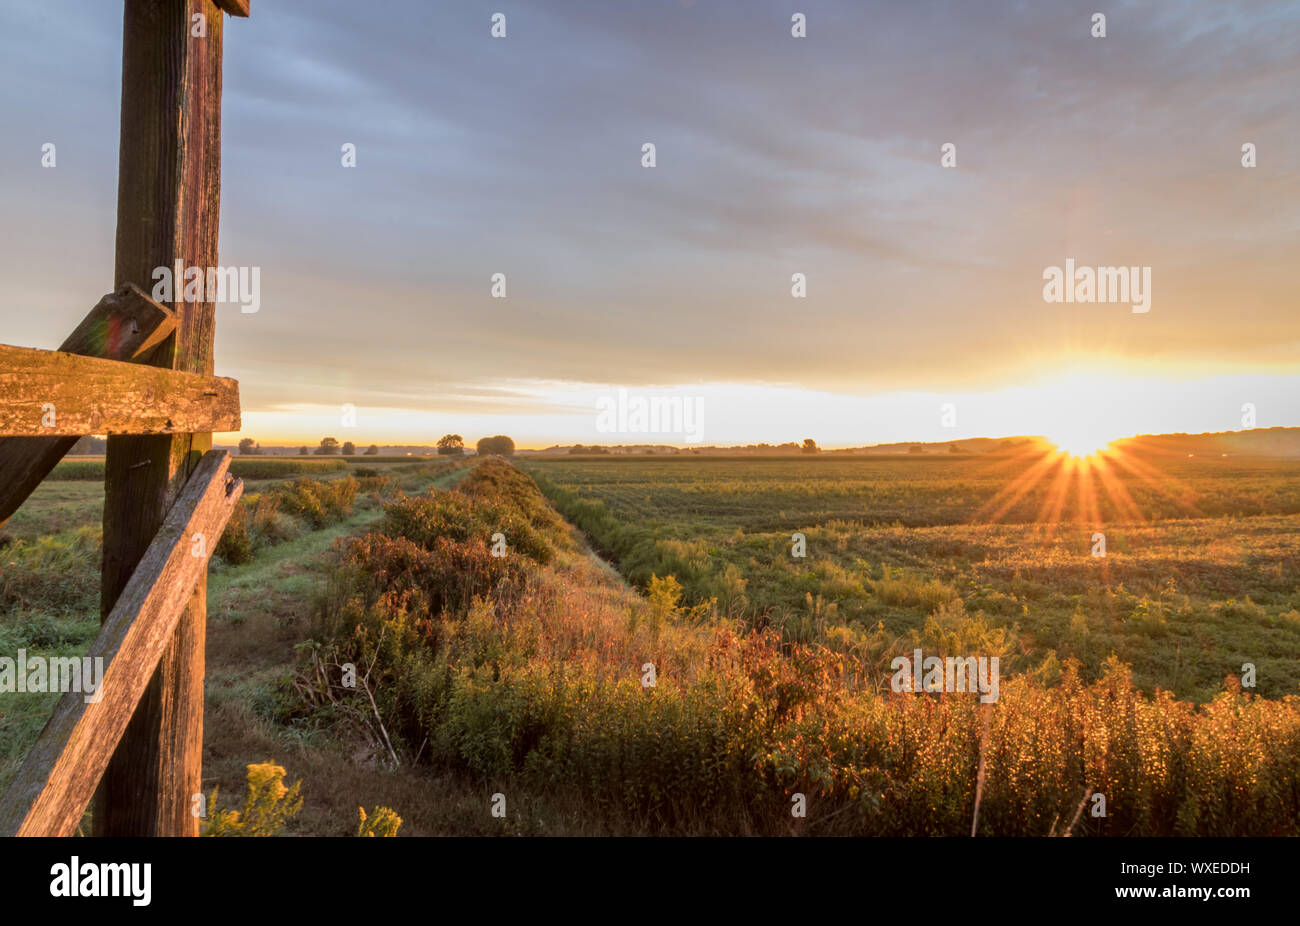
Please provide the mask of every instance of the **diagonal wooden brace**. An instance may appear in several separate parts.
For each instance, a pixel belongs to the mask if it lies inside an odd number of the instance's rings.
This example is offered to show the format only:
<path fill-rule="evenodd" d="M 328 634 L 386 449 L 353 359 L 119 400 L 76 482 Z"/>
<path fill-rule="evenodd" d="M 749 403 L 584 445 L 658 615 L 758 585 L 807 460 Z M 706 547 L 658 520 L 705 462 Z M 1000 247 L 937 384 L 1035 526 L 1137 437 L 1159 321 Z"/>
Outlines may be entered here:
<path fill-rule="evenodd" d="M 224 450 L 205 453 L 122 592 L 87 655 L 104 667 L 94 692 L 66 691 L 0 802 L 0 836 L 71 836 L 82 816 L 174 632 L 243 489 L 242 482 L 227 475 L 231 455 Z"/>
<path fill-rule="evenodd" d="M 59 348 L 62 352 L 125 361 L 137 361 L 145 359 L 176 330 L 176 316 L 171 309 L 155 301 L 133 284 L 128 284 L 116 292 L 103 297 Z M 77 441 L 78 436 L 43 436 L 36 437 L 0 437 L 0 527 L 11 516 Z"/>
<path fill-rule="evenodd" d="M 229 15 L 236 17 L 243 17 L 245 18 L 250 16 L 250 4 L 251 0 L 214 0 L 217 6 Z"/>

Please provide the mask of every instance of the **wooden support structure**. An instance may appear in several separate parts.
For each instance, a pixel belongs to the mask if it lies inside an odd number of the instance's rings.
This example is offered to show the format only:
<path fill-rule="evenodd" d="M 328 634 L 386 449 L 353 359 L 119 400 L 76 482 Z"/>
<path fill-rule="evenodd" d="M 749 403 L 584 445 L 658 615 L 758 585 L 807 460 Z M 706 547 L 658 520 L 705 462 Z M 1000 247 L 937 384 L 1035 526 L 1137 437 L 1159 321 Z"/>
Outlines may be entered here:
<path fill-rule="evenodd" d="M 0 462 L 0 525 L 82 434 L 107 433 L 101 600 L 102 628 L 90 654 L 107 662 L 101 697 L 90 703 L 77 691 L 63 697 L 0 805 L 0 833 L 65 835 L 74 831 L 94 793 L 93 833 L 110 836 L 197 835 L 199 822 L 190 809 L 201 790 L 207 563 L 243 487 L 227 478 L 228 452 L 211 453 L 212 432 L 239 429 L 238 384 L 213 376 L 214 307 L 210 302 L 158 305 L 140 290 L 160 267 L 216 268 L 220 190 L 220 130 L 223 11 L 247 17 L 249 0 L 124 0 L 121 132 L 114 296 L 105 298 L 57 352 L 0 346 L 0 436 Z"/>
<path fill-rule="evenodd" d="M 238 431 L 240 424 L 238 386 L 234 380 L 52 351 L 0 345 L 0 435 L 38 437 L 42 435 L 79 437 L 88 434 L 176 434 L 199 431 Z"/>
<path fill-rule="evenodd" d="M 144 358 L 175 331 L 175 315 L 171 309 L 156 302 L 134 285 L 127 285 L 118 291 L 103 297 L 59 348 L 62 352 L 130 362 Z M 77 437 L 0 437 L 0 528 L 77 441 Z"/>
<path fill-rule="evenodd" d="M 172 267 L 177 260 L 200 268 L 216 267 L 220 192 L 220 135 L 223 35 L 222 10 L 211 0 L 124 0 L 123 60 L 115 285 L 149 282 L 156 267 Z M 93 833 L 104 836 L 198 835 L 199 822 L 191 810 L 194 796 L 201 793 L 206 595 L 206 573 L 200 577 L 102 779 L 93 810 Z M 171 507 L 211 441 L 210 432 L 168 436 L 109 436 L 107 449 L 101 611 L 107 620 Z M 205 376 L 213 375 L 214 306 L 210 303 L 176 303 L 178 331 L 152 358 L 156 365 Z M 193 37 L 191 26 L 195 15 L 205 19 L 205 36 Z"/>
<path fill-rule="evenodd" d="M 205 574 L 209 557 L 242 492 L 242 483 L 228 476 L 229 452 L 213 451 L 205 455 L 115 603 L 88 655 L 103 660 L 103 673 L 95 694 L 72 690 L 64 694 L 0 803 L 0 836 L 57 836 L 73 834 L 164 652 L 172 648 L 176 627 L 189 605 L 194 589 Z"/>

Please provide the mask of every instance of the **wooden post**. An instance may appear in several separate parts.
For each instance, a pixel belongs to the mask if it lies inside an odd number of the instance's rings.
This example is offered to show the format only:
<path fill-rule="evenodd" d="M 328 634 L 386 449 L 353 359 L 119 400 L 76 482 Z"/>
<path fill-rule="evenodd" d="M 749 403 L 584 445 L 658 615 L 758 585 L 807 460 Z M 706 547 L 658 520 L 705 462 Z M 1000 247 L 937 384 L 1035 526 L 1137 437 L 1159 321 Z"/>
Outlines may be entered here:
<path fill-rule="evenodd" d="M 216 267 L 220 189 L 220 134 L 223 15 L 213 0 L 125 0 L 115 286 L 133 283 L 150 292 L 154 269 L 185 261 L 185 266 Z M 103 777 L 94 805 L 93 832 L 105 836 L 197 835 L 200 820 L 190 810 L 201 785 L 206 575 L 200 578 L 172 638 Z M 107 450 L 101 612 L 107 618 L 201 456 L 211 447 L 211 434 L 109 437 Z M 175 303 L 178 331 L 151 359 L 155 364 L 209 376 L 213 373 L 214 306 L 209 303 Z M 193 16 L 203 18 L 205 36 L 192 36 Z"/>

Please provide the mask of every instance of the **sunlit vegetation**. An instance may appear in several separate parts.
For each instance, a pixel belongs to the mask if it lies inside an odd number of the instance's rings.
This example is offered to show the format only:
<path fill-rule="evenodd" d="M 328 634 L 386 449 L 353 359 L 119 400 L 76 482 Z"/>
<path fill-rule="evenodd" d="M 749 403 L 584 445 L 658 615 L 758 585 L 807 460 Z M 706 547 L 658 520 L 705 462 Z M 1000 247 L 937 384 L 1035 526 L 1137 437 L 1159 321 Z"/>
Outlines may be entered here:
<path fill-rule="evenodd" d="M 287 822 L 302 809 L 301 780 L 290 787 L 284 784 L 285 769 L 272 763 L 248 764 L 247 791 L 242 809 L 236 810 L 219 807 L 220 790 L 214 788 L 207 800 L 209 817 L 202 831 L 203 836 L 224 836 L 263 837 L 279 835 Z"/>
<path fill-rule="evenodd" d="M 665 833 L 963 834 L 973 826 L 978 768 L 985 763 L 977 832 L 990 836 L 1064 833 L 1086 793 L 1105 795 L 1106 816 L 1084 813 L 1071 831 L 1077 835 L 1300 833 L 1300 697 L 1259 698 L 1229 679 L 1200 706 L 1164 690 L 1140 691 L 1123 657 L 1102 656 L 1094 670 L 1067 656 L 1039 654 L 1024 641 L 1030 636 L 977 599 L 960 577 L 933 572 L 941 542 L 960 555 L 963 541 L 930 535 L 912 550 L 898 534 L 877 535 L 850 521 L 818 540 L 847 549 L 862 532 L 878 545 L 877 566 L 857 577 L 814 576 L 800 608 L 777 616 L 754 610 L 752 579 L 778 556 L 772 538 L 757 537 L 750 562 L 721 555 L 759 526 L 745 502 L 763 507 L 772 533 L 812 527 L 838 491 L 812 477 L 768 499 L 720 462 L 664 465 L 587 523 L 609 529 L 635 522 L 651 545 L 668 544 L 637 561 L 646 595 L 635 594 L 595 561 L 524 476 L 502 460 L 486 460 L 453 489 L 393 502 L 373 533 L 346 543 L 300 676 L 293 722 L 327 726 L 357 712 L 345 698 L 374 698 L 372 734 L 396 764 L 433 766 L 530 808 L 527 822 L 512 810 L 508 831 L 564 830 L 597 819 L 607 831 Z M 999 653 L 1025 664 L 1002 681 L 1000 699 L 987 706 L 964 694 L 894 694 L 885 657 L 913 645 L 935 654 Z M 916 617 L 907 624 L 846 620 L 834 599 L 855 582 L 867 603 Z M 560 465 L 591 480 L 635 476 L 637 463 L 567 462 L 546 465 L 552 491 L 571 512 L 575 501 L 556 491 Z M 1036 602 L 1013 567 L 985 596 L 1015 594 L 1017 605 Z M 951 484 L 945 495 L 978 510 L 998 488 Z M 595 528 L 591 533 L 627 570 L 638 546 Z M 701 538 L 665 532 L 664 496 L 686 525 L 709 527 Z M 892 500 L 905 508 L 909 492 L 942 497 L 943 489 L 916 475 Z M 735 588 L 737 607 L 714 606 L 718 581 Z M 339 683 L 344 665 L 365 668 L 355 690 Z M 566 815 L 548 820 L 535 809 L 538 794 Z M 494 533 L 510 543 L 506 556 L 492 556 Z M 807 817 L 790 813 L 798 794 L 808 799 Z"/>
<path fill-rule="evenodd" d="M 206 821 L 201 829 L 201 836 L 222 837 L 268 837 L 282 835 L 292 819 L 301 811 L 304 801 L 301 779 L 288 787 L 284 782 L 286 770 L 271 762 L 247 764 L 247 790 L 242 807 L 238 810 L 220 806 L 220 789 L 215 787 L 205 801 Z M 378 806 L 368 815 L 364 807 L 358 807 L 359 817 L 357 837 L 395 837 L 403 821 L 390 807 Z"/>
<path fill-rule="evenodd" d="M 546 459 L 526 463 L 548 496 L 636 586 L 645 589 L 652 575 L 674 575 L 691 603 L 716 600 L 718 609 L 753 626 L 775 626 L 787 638 L 865 654 L 878 627 L 893 641 L 921 628 L 938 607 L 956 607 L 1008 632 L 1015 669 L 1027 671 L 1046 662 L 1077 658 L 1084 679 L 1098 679 L 1111 654 L 1132 666 L 1135 684 L 1150 694 L 1158 685 L 1197 702 L 1210 699 L 1247 661 L 1257 666 L 1257 693 L 1272 697 L 1296 693 L 1300 680 L 1300 464 L 1295 461 L 1125 456 L 1101 472 L 1057 456 L 1025 454 L 992 460 L 912 457 L 787 460 L 721 459 Z M 794 533 L 805 535 L 806 557 L 792 556 Z M 1105 557 L 1094 556 L 1096 532 L 1105 533 Z"/>
<path fill-rule="evenodd" d="M 1104 523 L 1108 555 L 1092 557 L 1094 524 L 1069 519 L 1082 478 L 1024 460 L 937 457 L 855 461 L 811 454 L 799 460 L 561 458 L 526 461 L 566 520 L 529 477 L 502 459 L 353 466 L 317 480 L 260 484 L 245 495 L 229 535 L 244 554 L 219 549 L 210 576 L 208 759 L 204 772 L 236 794 L 249 764 L 273 770 L 248 781 L 252 805 L 210 808 L 228 832 L 388 835 L 402 833 L 969 834 L 982 759 L 979 835 L 1300 834 L 1300 700 L 1294 695 L 1300 614 L 1296 577 L 1296 467 L 1283 462 L 1160 460 L 1168 481 L 1123 483 L 1141 517 Z M 99 485 L 74 481 L 48 484 L 6 527 L 0 546 L 0 652 L 80 655 L 98 630 Z M 999 700 L 983 706 L 973 694 L 894 694 L 889 659 L 917 647 L 936 655 L 997 654 L 1003 665 Z M 0 718 L 0 777 L 13 771 L 50 711 L 52 695 L 7 695 Z M 1105 796 L 1106 816 L 1075 815 L 1088 791 Z M 280 813 L 296 804 L 280 762 L 304 780 L 302 811 Z M 1240 686 L 1241 663 L 1256 664 L 1258 688 Z M 805 535 L 807 557 L 791 557 L 792 533 Z M 505 817 L 488 814 L 494 794 L 506 797 Z M 808 801 L 804 818 L 790 813 L 799 794 Z M 342 685 L 344 664 L 357 670 L 353 687 Z M 618 569 L 591 555 L 588 540 Z"/>

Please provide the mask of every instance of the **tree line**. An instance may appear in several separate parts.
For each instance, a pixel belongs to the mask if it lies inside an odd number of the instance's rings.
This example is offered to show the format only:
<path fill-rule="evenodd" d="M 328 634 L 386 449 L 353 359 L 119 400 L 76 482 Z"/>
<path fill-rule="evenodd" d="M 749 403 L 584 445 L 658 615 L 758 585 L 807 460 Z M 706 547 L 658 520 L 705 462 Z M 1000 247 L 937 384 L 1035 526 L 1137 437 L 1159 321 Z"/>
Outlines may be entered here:
<path fill-rule="evenodd" d="M 310 449 L 304 445 L 299 448 L 298 455 L 303 456 L 314 454 L 323 456 L 336 455 L 350 456 L 357 455 L 356 445 L 351 441 L 340 443 L 335 437 L 323 437 L 316 448 Z M 476 445 L 478 455 L 491 455 L 512 456 L 516 449 L 512 439 L 504 434 L 479 439 Z M 446 434 L 436 442 L 436 450 L 439 455 L 463 455 L 466 451 L 463 437 L 458 434 Z M 238 448 L 240 455 L 258 455 L 263 453 L 261 446 L 250 437 L 239 440 Z M 380 452 L 378 445 L 372 444 L 360 455 L 377 456 Z"/>

